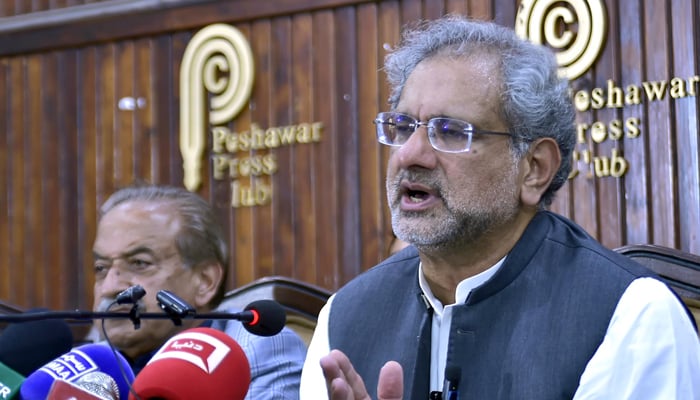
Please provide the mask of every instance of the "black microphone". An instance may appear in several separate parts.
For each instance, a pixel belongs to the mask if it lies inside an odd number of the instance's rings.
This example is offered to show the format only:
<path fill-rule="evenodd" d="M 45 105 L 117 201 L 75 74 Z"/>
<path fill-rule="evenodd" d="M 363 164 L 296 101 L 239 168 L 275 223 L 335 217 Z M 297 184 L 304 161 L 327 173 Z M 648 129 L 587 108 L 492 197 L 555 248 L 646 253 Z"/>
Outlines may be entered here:
<path fill-rule="evenodd" d="M 73 345 L 73 336 L 69 326 L 65 321 L 34 321 L 8 325 L 0 336 L 0 398 L 5 399 L 17 397 L 26 377 L 55 357 L 69 350 Z"/>
<path fill-rule="evenodd" d="M 283 329 L 286 322 L 286 312 L 280 304 L 272 300 L 259 300 L 253 302 L 246 306 L 243 312 L 232 314 L 236 319 L 242 321 L 244 328 L 249 332 L 261 336 L 272 336 L 278 333 Z M 180 318 L 185 318 L 196 314 L 195 308 L 173 293 L 166 290 L 161 290 L 155 295 L 159 305 L 163 310 L 174 318 L 177 324 Z"/>
<path fill-rule="evenodd" d="M 172 292 L 165 290 L 159 290 L 156 295 L 156 299 L 160 308 L 170 315 L 180 318 L 184 318 L 195 313 L 195 308 Z"/>
<path fill-rule="evenodd" d="M 116 298 L 116 304 L 135 304 L 141 299 L 145 296 L 146 292 L 142 286 L 138 285 L 134 285 L 119 293 Z"/>
<path fill-rule="evenodd" d="M 60 320 L 41 320 L 39 321 L 23 322 L 8 325 L 0 336 L 0 361 L 8 366 L 23 376 L 28 376 L 49 361 L 69 351 L 73 346 L 74 338 L 70 327 L 66 321 Z M 44 310 L 30 310 L 24 314 L 33 314 Z"/>
<path fill-rule="evenodd" d="M 241 314 L 244 328 L 249 332 L 261 336 L 272 336 L 278 333 L 284 328 L 286 321 L 286 313 L 282 306 L 277 302 L 272 300 L 258 300 L 249 304 Z"/>
<path fill-rule="evenodd" d="M 445 376 L 442 395 L 442 400 L 459 400 L 459 384 L 461 377 L 461 366 L 454 364 L 450 364 L 446 366 L 445 372 Z"/>

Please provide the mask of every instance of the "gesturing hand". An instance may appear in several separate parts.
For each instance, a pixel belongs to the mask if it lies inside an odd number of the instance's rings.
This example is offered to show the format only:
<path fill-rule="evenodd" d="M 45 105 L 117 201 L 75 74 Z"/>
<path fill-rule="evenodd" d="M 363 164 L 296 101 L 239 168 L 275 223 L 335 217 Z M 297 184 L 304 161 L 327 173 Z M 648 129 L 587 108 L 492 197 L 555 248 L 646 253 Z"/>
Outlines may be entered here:
<path fill-rule="evenodd" d="M 372 400 L 367 392 L 363 379 L 354 369 L 350 361 L 345 354 L 338 350 L 332 350 L 329 354 L 320 360 L 321 367 L 325 376 L 329 399 L 332 400 Z M 389 361 L 380 370 L 377 390 L 378 400 L 401 400 L 403 395 L 403 373 L 401 365 L 394 361 Z"/>

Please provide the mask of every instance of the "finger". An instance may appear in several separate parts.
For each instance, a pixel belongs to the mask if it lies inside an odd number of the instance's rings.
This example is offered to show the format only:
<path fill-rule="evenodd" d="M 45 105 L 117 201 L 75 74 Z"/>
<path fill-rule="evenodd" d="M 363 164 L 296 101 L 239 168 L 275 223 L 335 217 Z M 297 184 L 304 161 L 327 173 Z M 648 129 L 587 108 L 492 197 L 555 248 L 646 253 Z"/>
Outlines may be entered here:
<path fill-rule="evenodd" d="M 326 357 L 321 358 L 321 364 L 329 391 L 329 396 L 333 396 L 333 389 L 344 394 L 346 389 L 351 393 L 347 398 L 358 400 L 370 399 L 365 387 L 363 379 L 354 369 L 350 361 L 345 354 L 338 350 L 333 350 Z M 337 397 L 340 399 L 345 397 Z"/>
<path fill-rule="evenodd" d="M 329 400 L 353 400 L 354 398 L 350 389 L 350 388 L 345 380 L 340 378 L 337 378 L 332 381 L 328 387 L 329 389 Z"/>
<path fill-rule="evenodd" d="M 389 361 L 380 369 L 379 378 L 377 389 L 378 400 L 401 400 L 403 397 L 403 373 L 401 365 L 395 361 Z"/>
<path fill-rule="evenodd" d="M 320 359 L 320 363 L 326 383 L 327 390 L 330 397 L 334 381 L 339 380 L 335 383 L 335 387 L 341 384 L 339 383 L 345 381 L 345 377 L 336 358 L 330 354 Z"/>
<path fill-rule="evenodd" d="M 337 363 L 337 361 L 331 357 L 321 361 L 321 365 L 323 370 L 326 383 L 327 392 L 329 400 L 353 400 L 351 389 L 346 381 L 345 377 Z"/>

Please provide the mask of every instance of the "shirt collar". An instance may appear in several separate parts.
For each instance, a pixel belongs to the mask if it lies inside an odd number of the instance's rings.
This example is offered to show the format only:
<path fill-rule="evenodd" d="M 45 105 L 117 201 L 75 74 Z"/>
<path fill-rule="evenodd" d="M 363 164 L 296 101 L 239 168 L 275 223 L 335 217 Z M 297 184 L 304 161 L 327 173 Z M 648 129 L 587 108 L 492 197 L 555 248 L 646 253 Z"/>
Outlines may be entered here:
<path fill-rule="evenodd" d="M 455 304 L 460 304 L 465 302 L 467 297 L 471 291 L 481 285 L 492 277 L 501 267 L 506 257 L 504 256 L 495 264 L 479 274 L 466 278 L 459 283 L 456 289 L 455 297 L 456 301 Z M 439 315 L 442 314 L 444 307 L 442 303 L 435 297 L 424 275 L 421 262 L 419 265 L 419 285 L 426 299 L 435 312 Z"/>

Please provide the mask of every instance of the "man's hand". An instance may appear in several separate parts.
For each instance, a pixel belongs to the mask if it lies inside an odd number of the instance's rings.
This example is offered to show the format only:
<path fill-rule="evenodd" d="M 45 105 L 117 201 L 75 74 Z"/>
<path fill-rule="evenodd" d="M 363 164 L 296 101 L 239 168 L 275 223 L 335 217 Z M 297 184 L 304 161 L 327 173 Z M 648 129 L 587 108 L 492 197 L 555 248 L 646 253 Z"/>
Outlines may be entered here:
<path fill-rule="evenodd" d="M 363 379 L 354 369 L 350 361 L 345 354 L 338 350 L 332 350 L 329 354 L 320 360 L 321 367 L 325 376 L 329 399 L 332 400 L 372 400 L 367 392 Z M 403 376 L 402 367 L 396 361 L 389 361 L 380 370 L 377 390 L 378 400 L 401 400 L 403 395 Z"/>

